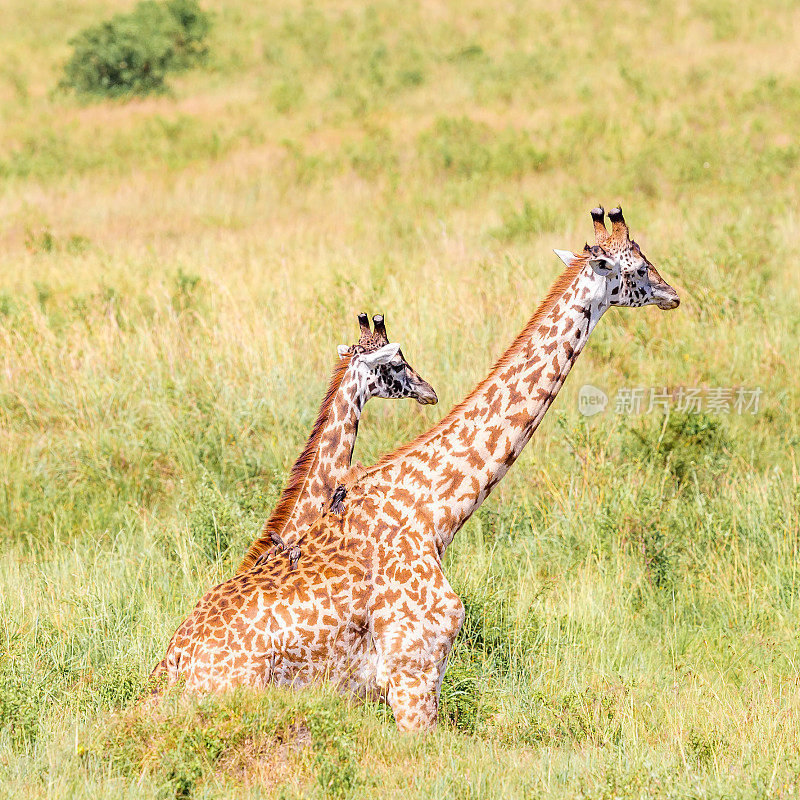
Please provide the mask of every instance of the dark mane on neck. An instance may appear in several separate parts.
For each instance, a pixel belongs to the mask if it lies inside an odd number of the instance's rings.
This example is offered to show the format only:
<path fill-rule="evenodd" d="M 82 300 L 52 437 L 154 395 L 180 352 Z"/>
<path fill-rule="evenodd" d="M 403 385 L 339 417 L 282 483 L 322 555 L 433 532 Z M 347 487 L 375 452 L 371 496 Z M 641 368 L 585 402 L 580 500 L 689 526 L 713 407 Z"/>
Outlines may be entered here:
<path fill-rule="evenodd" d="M 299 498 L 303 491 L 316 459 L 318 447 L 332 407 L 334 398 L 339 390 L 345 373 L 351 362 L 351 357 L 344 357 L 337 361 L 326 393 L 308 439 L 300 455 L 292 466 L 287 483 L 272 513 L 263 526 L 261 535 L 252 544 L 237 571 L 243 572 L 252 568 L 259 557 L 273 546 L 272 533 L 280 534 L 289 520 Z"/>
<path fill-rule="evenodd" d="M 373 472 L 394 461 L 403 457 L 409 452 L 425 444 L 451 423 L 455 417 L 459 416 L 473 397 L 485 388 L 497 371 L 505 367 L 518 353 L 523 346 L 530 338 L 542 321 L 573 283 L 587 262 L 586 256 L 577 255 L 556 280 L 524 328 L 493 366 L 485 378 L 460 402 L 450 410 L 446 416 L 430 429 L 381 458 L 366 474 Z"/>

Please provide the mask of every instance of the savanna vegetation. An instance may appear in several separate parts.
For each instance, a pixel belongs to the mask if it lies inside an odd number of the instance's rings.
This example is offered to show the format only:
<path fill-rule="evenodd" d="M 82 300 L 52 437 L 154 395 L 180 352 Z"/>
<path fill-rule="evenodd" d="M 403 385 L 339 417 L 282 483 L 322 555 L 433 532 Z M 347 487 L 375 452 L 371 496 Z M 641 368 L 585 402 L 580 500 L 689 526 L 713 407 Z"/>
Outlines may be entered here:
<path fill-rule="evenodd" d="M 800 238 L 800 8 L 788 0 L 633 3 L 516 2 L 204 2 L 207 53 L 194 70 L 171 71 L 160 94 L 109 100 L 60 88 L 79 33 L 136 11 L 134 3 L 4 1 L 0 34 L 0 440 L 0 797 L 367 798 L 795 798 L 800 790 L 800 534 L 797 242 Z M 588 208 L 621 202 L 638 243 L 683 297 L 676 312 L 613 310 L 603 319 L 549 415 L 519 463 L 447 551 L 447 570 L 468 611 L 443 687 L 441 725 L 428 737 L 399 736 L 386 707 L 350 705 L 327 692 L 266 692 L 141 711 L 134 701 L 176 626 L 208 587 L 230 574 L 270 509 L 314 416 L 339 344 L 355 340 L 357 311 L 385 312 L 390 333 L 441 396 L 438 408 L 375 401 L 367 408 L 355 457 L 366 463 L 430 425 L 478 380 L 527 319 L 561 267 L 550 248 L 580 248 L 591 232 Z M 679 409 L 615 413 L 615 396 L 633 387 L 759 388 L 758 413 Z M 605 412 L 586 418 L 578 412 L 578 390 L 588 383 L 611 397 Z"/>

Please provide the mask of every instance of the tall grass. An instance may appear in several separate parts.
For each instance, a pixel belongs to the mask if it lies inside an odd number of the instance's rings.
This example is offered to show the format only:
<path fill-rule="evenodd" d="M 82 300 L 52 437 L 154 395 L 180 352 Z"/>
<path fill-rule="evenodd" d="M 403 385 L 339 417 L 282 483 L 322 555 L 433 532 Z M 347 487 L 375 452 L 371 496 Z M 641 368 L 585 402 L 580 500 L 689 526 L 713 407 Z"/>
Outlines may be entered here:
<path fill-rule="evenodd" d="M 0 81 L 0 536 L 0 794 L 24 797 L 548 797 L 795 797 L 800 783 L 798 664 L 799 408 L 795 363 L 800 334 L 794 253 L 800 230 L 796 185 L 800 107 L 798 11 L 788 2 L 689 4 L 524 3 L 501 9 L 479 4 L 217 4 L 207 67 L 176 78 L 172 96 L 88 106 L 53 92 L 71 35 L 129 6 L 9 2 L 4 11 Z M 514 470 L 457 538 L 445 566 L 468 611 L 443 687 L 441 729 L 431 738 L 399 737 L 385 707 L 350 707 L 327 694 L 246 696 L 141 712 L 132 703 L 177 625 L 207 588 L 230 573 L 269 510 L 311 424 L 339 343 L 354 340 L 356 311 L 382 312 L 410 361 L 438 389 L 442 410 L 375 401 L 367 408 L 355 457 L 367 463 L 429 425 L 477 381 L 526 320 L 560 269 L 551 247 L 580 247 L 591 232 L 588 208 L 622 201 L 634 236 L 683 298 L 677 312 L 612 310 L 601 323 L 556 404 Z M 619 388 L 759 387 L 763 393 L 757 414 L 614 414 L 612 401 Z M 577 412 L 577 391 L 588 382 L 613 398 L 606 412 L 586 420 Z"/>

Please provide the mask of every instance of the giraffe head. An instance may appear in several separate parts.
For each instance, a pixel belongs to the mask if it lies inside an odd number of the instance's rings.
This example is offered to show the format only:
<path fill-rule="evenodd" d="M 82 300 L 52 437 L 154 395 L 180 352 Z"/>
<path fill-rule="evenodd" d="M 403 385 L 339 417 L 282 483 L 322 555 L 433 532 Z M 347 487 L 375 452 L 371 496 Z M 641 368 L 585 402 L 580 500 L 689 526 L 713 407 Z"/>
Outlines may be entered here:
<path fill-rule="evenodd" d="M 675 309 L 680 302 L 677 292 L 663 279 L 641 250 L 638 244 L 629 238 L 629 232 L 620 207 L 614 208 L 607 214 L 612 226 L 609 234 L 604 222 L 605 212 L 601 206 L 590 211 L 595 231 L 595 245 L 586 244 L 581 254 L 574 254 L 568 251 L 555 250 L 556 254 L 568 265 L 579 259 L 585 260 L 597 275 L 606 278 L 608 303 L 613 306 L 639 307 L 652 304 L 663 310 Z"/>
<path fill-rule="evenodd" d="M 352 346 L 340 345 L 338 351 L 341 358 L 351 358 L 350 366 L 364 386 L 367 398 L 378 397 L 391 399 L 412 398 L 424 405 L 438 403 L 438 398 L 434 390 L 408 363 L 403 356 L 399 343 L 390 343 L 387 335 L 383 316 L 378 314 L 373 317 L 374 330 L 370 328 L 368 316 L 362 312 L 358 317 L 361 333 L 358 342 Z"/>

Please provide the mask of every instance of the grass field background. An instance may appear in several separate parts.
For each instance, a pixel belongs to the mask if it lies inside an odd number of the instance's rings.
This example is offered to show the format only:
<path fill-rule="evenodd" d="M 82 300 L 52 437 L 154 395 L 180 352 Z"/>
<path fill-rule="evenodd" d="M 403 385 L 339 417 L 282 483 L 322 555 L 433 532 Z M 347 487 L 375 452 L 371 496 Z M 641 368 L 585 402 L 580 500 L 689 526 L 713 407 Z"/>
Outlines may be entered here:
<path fill-rule="evenodd" d="M 2 0 L 0 85 L 0 795 L 10 797 L 111 797 L 792 798 L 800 794 L 800 563 L 798 243 L 800 239 L 800 10 L 794 2 L 533 2 L 215 3 L 209 63 L 173 79 L 171 94 L 126 102 L 83 102 L 56 89 L 72 35 L 130 4 Z M 329 694 L 273 692 L 142 713 L 131 706 L 177 625 L 207 588 L 232 572 L 273 503 L 310 427 L 340 343 L 355 341 L 357 311 L 384 312 L 390 335 L 440 395 L 437 408 L 375 400 L 364 413 L 356 457 L 367 463 L 432 424 L 480 378 L 528 318 L 561 267 L 551 247 L 579 249 L 591 234 L 590 207 L 622 203 L 635 238 L 683 299 L 678 311 L 613 310 L 602 320 L 561 395 L 515 469 L 459 535 L 446 557 L 448 574 L 468 614 L 445 679 L 440 730 L 427 738 L 400 736 L 382 706 L 350 707 Z M 762 390 L 757 414 L 664 413 L 579 415 L 576 392 L 587 382 L 613 396 L 625 387 L 748 387 Z"/>

